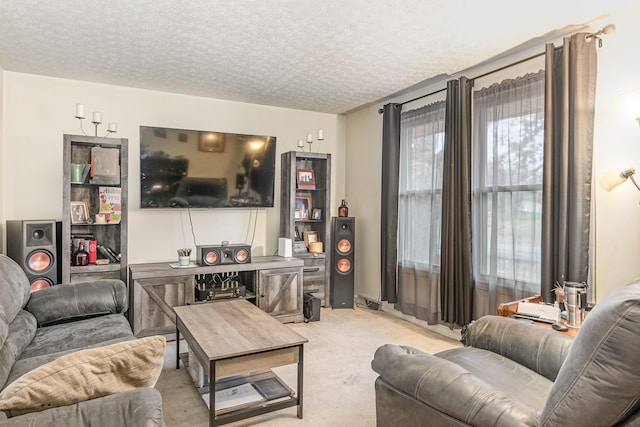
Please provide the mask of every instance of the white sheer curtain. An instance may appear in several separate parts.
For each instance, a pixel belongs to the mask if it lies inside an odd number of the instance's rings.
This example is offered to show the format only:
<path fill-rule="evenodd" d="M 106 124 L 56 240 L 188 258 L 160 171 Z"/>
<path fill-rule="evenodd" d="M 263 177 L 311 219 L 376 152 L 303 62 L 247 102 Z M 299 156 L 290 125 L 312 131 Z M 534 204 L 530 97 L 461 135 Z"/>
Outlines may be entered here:
<path fill-rule="evenodd" d="M 541 269 L 541 243 L 544 122 L 544 72 L 539 72 L 481 89 L 474 94 L 474 103 L 473 246 L 475 278 L 474 303 L 474 319 L 486 314 L 495 314 L 498 304 L 540 293 Z"/>
<path fill-rule="evenodd" d="M 442 189 L 445 113 L 445 104 L 443 100 L 415 110 L 403 112 L 401 116 L 401 136 L 398 227 L 398 302 L 395 307 L 404 313 L 431 323 L 437 323 L 440 316 L 440 284 L 439 279 L 442 200 Z"/>

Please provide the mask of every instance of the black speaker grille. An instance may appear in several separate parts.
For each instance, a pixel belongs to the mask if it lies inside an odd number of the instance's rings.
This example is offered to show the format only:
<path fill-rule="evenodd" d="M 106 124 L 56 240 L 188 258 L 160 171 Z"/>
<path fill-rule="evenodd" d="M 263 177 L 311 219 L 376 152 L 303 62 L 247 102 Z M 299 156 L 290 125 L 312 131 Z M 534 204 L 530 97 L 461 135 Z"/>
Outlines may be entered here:
<path fill-rule="evenodd" d="M 58 237 L 56 220 L 7 220 L 6 224 L 7 238 L 7 255 L 19 264 L 32 284 L 31 291 L 54 285 L 58 283 L 60 267 Z"/>
<path fill-rule="evenodd" d="M 355 218 L 351 217 L 332 217 L 333 241 L 331 256 L 330 298 L 332 308 L 353 308 L 354 301 L 355 237 Z"/>

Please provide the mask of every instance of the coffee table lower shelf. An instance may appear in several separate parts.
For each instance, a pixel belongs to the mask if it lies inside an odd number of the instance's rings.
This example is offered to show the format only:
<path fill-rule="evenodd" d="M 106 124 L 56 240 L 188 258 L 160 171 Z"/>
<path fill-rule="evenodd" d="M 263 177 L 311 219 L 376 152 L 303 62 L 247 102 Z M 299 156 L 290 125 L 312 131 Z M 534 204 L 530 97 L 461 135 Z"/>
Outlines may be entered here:
<path fill-rule="evenodd" d="M 217 381 L 215 386 L 216 396 L 216 407 L 215 416 L 217 425 L 224 424 L 281 409 L 297 406 L 299 402 L 293 390 L 271 370 L 254 372 L 223 378 Z M 198 388 L 196 383 L 197 389 L 205 403 L 209 407 L 210 383 Z M 181 353 L 180 358 L 185 368 L 189 369 L 189 353 Z"/>

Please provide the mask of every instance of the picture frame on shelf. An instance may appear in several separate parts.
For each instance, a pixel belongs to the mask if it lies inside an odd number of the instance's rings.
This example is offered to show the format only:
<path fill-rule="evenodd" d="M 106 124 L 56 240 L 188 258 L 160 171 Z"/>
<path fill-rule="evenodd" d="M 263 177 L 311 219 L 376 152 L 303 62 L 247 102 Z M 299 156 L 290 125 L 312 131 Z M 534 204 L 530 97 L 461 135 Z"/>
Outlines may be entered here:
<path fill-rule="evenodd" d="M 311 231 L 305 230 L 303 233 L 305 245 L 308 249 L 310 243 L 319 242 L 319 235 L 318 231 Z"/>
<path fill-rule="evenodd" d="M 300 240 L 294 242 L 294 253 L 297 254 L 303 254 L 308 252 L 308 250 L 304 242 L 305 241 Z"/>
<path fill-rule="evenodd" d="M 296 195 L 295 206 L 295 210 L 300 212 L 300 218 L 298 219 L 304 220 L 308 220 L 311 218 L 312 206 L 312 199 L 310 195 Z"/>
<path fill-rule="evenodd" d="M 321 220 L 322 218 L 322 209 L 320 208 L 313 208 L 312 212 L 312 216 L 311 219 L 316 220 Z"/>
<path fill-rule="evenodd" d="M 315 171 L 312 169 L 296 169 L 296 181 L 298 189 L 305 189 L 307 190 L 312 189 L 316 189 L 316 182 Z"/>
<path fill-rule="evenodd" d="M 294 214 L 294 219 L 298 220 L 301 219 L 302 219 L 302 211 L 298 209 L 295 209 Z"/>
<path fill-rule="evenodd" d="M 86 202 L 78 201 L 72 201 L 70 204 L 71 224 L 87 224 L 87 220 L 89 217 L 88 208 Z"/>

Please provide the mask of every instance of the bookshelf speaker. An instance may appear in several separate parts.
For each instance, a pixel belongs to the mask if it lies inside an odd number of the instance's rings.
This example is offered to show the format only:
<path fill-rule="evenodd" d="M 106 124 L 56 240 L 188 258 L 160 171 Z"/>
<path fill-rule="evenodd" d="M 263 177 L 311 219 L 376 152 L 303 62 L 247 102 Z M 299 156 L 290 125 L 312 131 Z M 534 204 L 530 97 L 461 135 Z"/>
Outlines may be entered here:
<path fill-rule="evenodd" d="M 333 244 L 331 254 L 330 298 L 332 308 L 353 308 L 354 304 L 354 282 L 355 228 L 355 217 L 332 217 Z"/>
<path fill-rule="evenodd" d="M 30 283 L 31 292 L 44 288 L 52 286 L 58 283 L 58 264 L 56 231 L 57 225 L 56 220 L 8 220 L 6 224 L 7 242 L 7 255 L 19 264 L 25 272 Z"/>
<path fill-rule="evenodd" d="M 242 244 L 223 244 L 219 246 L 202 245 L 196 246 L 196 260 L 198 264 L 207 266 L 225 264 L 243 264 L 251 262 L 251 249 L 250 245 Z"/>

